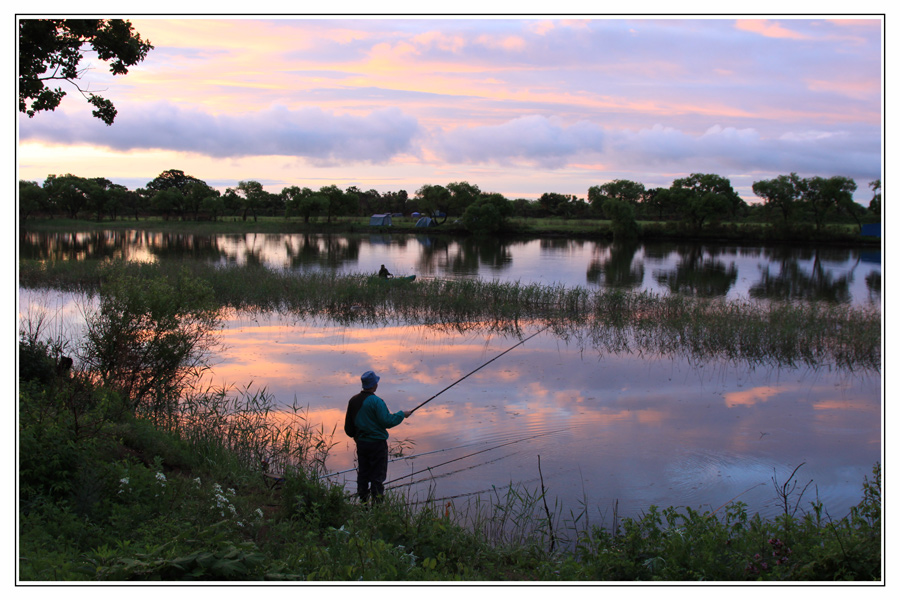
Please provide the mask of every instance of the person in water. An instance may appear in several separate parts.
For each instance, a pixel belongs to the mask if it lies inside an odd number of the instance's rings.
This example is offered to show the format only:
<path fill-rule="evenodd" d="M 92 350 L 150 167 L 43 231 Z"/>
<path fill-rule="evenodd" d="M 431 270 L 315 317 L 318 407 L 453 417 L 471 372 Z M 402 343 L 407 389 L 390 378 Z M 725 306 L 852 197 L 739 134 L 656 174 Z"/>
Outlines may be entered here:
<path fill-rule="evenodd" d="M 386 278 L 392 278 L 393 276 L 386 268 L 384 264 L 382 264 L 380 270 L 378 274 L 379 277 Z"/>
<path fill-rule="evenodd" d="M 378 504 L 383 499 L 388 460 L 388 429 L 395 427 L 412 414 L 412 411 L 400 411 L 391 413 L 382 399 L 375 394 L 380 377 L 372 371 L 366 371 L 361 377 L 362 391 L 355 395 L 349 400 L 345 420 L 345 433 L 356 441 L 358 467 L 357 490 L 360 502 L 364 504 L 371 501 Z"/>

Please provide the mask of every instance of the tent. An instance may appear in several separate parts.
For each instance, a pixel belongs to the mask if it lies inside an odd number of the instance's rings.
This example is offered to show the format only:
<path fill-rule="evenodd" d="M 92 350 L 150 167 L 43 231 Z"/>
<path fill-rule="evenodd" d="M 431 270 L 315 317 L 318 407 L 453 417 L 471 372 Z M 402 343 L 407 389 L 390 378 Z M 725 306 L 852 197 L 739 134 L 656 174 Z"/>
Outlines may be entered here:
<path fill-rule="evenodd" d="M 370 217 L 370 226 L 392 226 L 392 219 L 390 214 L 375 214 Z"/>
<path fill-rule="evenodd" d="M 436 223 L 429 217 L 422 217 L 416 222 L 415 227 L 431 227 L 436 226 Z"/>
<path fill-rule="evenodd" d="M 861 235 L 866 236 L 881 237 L 881 223 L 875 223 L 871 224 L 862 225 Z"/>

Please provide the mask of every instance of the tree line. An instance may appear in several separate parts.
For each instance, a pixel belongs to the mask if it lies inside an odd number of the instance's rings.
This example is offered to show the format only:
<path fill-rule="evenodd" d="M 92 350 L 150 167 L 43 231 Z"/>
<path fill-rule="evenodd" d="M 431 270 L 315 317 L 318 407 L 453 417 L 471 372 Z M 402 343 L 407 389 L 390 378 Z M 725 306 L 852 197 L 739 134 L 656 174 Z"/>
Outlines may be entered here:
<path fill-rule="evenodd" d="M 852 200 L 858 184 L 844 176 L 800 178 L 796 173 L 754 182 L 751 189 L 761 202 L 748 204 L 734 190 L 727 178 L 714 174 L 697 173 L 674 180 L 670 187 L 647 188 L 640 182 L 619 179 L 589 188 L 585 198 L 547 191 L 536 200 L 508 199 L 501 194 L 482 191 L 477 185 L 463 181 L 441 185 L 425 184 L 411 196 L 404 190 L 385 192 L 333 185 L 315 188 L 295 186 L 284 187 L 279 193 L 267 192 L 259 181 L 242 181 L 222 193 L 203 181 L 172 168 L 135 191 L 104 178 L 84 178 L 70 174 L 49 176 L 42 182 L 19 180 L 19 212 L 22 219 L 39 216 L 104 219 L 155 217 L 184 220 L 215 220 L 226 217 L 256 220 L 260 215 L 302 219 L 305 223 L 323 218 L 330 223 L 334 218 L 386 213 L 407 215 L 417 213 L 446 219 L 449 215 L 471 231 L 498 231 L 510 217 L 561 217 L 575 219 L 608 219 L 619 234 L 628 235 L 638 221 L 681 221 L 698 230 L 719 221 L 770 222 L 787 228 L 801 223 L 813 224 L 817 230 L 829 222 L 856 223 L 881 219 L 881 180 L 868 183 L 874 194 L 867 208 Z"/>

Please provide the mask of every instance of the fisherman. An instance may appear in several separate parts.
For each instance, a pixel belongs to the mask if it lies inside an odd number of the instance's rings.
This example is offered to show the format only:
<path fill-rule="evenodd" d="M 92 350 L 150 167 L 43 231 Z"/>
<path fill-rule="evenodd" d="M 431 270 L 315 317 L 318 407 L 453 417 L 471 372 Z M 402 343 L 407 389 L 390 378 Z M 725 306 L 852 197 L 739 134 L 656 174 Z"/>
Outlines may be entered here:
<path fill-rule="evenodd" d="M 370 501 L 380 504 L 384 494 L 384 482 L 387 476 L 388 450 L 387 440 L 389 436 L 387 429 L 395 427 L 412 414 L 412 411 L 400 411 L 391 413 L 382 399 L 375 394 L 380 377 L 372 371 L 366 371 L 361 377 L 362 391 L 350 398 L 345 419 L 345 433 L 356 441 L 358 468 L 357 488 L 360 502 L 364 504 Z"/>
<path fill-rule="evenodd" d="M 380 270 L 378 274 L 379 277 L 386 278 L 392 278 L 393 276 L 386 268 L 384 264 L 382 264 Z"/>

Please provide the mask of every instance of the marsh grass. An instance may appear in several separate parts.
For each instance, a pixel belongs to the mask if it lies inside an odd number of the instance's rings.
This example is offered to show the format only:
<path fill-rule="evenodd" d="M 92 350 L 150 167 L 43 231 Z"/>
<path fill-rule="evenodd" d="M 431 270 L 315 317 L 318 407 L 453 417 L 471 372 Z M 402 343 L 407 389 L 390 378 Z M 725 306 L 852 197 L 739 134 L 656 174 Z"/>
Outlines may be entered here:
<path fill-rule="evenodd" d="M 279 411 L 265 390 L 178 386 L 179 397 L 166 399 L 164 420 L 137 409 L 132 401 L 86 372 L 58 373 L 53 355 L 70 344 L 40 339 L 55 329 L 38 313 L 20 331 L 19 424 L 19 579 L 30 581 L 214 580 L 409 581 L 624 581 L 881 580 L 881 486 L 879 465 L 863 485 L 863 500 L 844 517 L 831 518 L 820 501 L 804 512 L 792 483 L 797 469 L 778 487 L 786 512 L 774 522 L 748 516 L 742 503 L 729 503 L 722 516 L 689 508 L 650 508 L 640 519 L 613 519 L 611 527 L 586 522 L 588 501 L 567 517 L 548 489 L 512 483 L 466 503 L 427 498 L 422 502 L 391 493 L 384 504 L 366 511 L 342 487 L 320 480 L 334 434 L 310 423 L 302 406 Z M 669 346 L 710 354 L 723 345 L 738 358 L 774 354 L 777 360 L 862 360 L 852 350 L 851 329 L 872 326 L 863 314 L 857 323 L 840 311 L 754 308 L 685 299 L 475 281 L 388 284 L 363 277 L 295 276 L 258 269 L 220 270 L 192 266 L 194 279 L 212 288 L 219 305 L 249 311 L 292 310 L 301 317 L 377 321 L 389 319 L 447 327 L 479 327 L 517 331 L 551 321 L 558 336 L 570 336 L 577 321 L 596 323 L 590 333 L 616 351 Z M 104 274 L 79 268 L 24 269 L 31 285 L 51 281 L 90 293 Z M 163 267 L 130 265 L 130 285 L 174 276 Z M 755 324 L 736 345 L 734 336 L 702 342 L 741 319 Z M 799 353 L 790 339 L 766 330 L 785 327 L 813 350 Z M 283 476 L 275 489 L 266 484 L 264 462 Z M 825 320 L 825 328 L 813 329 L 813 320 Z"/>
<path fill-rule="evenodd" d="M 548 326 L 559 338 L 591 345 L 603 353 L 654 353 L 670 356 L 684 356 L 699 361 L 719 359 L 771 365 L 800 365 L 856 370 L 880 371 L 882 324 L 880 309 L 819 302 L 732 300 L 601 289 L 464 279 L 383 280 L 363 274 L 298 273 L 255 267 L 218 267 L 196 263 L 180 265 L 127 263 L 120 268 L 138 277 L 177 277 L 176 269 L 189 268 L 194 277 L 208 283 L 219 305 L 250 313 L 282 312 L 298 319 L 324 319 L 346 324 L 409 324 L 464 331 L 477 330 L 521 334 L 530 328 Z M 20 265 L 20 285 L 27 287 L 52 287 L 65 290 L 94 291 L 104 276 L 104 269 L 85 261 L 50 264 L 26 262 Z"/>

